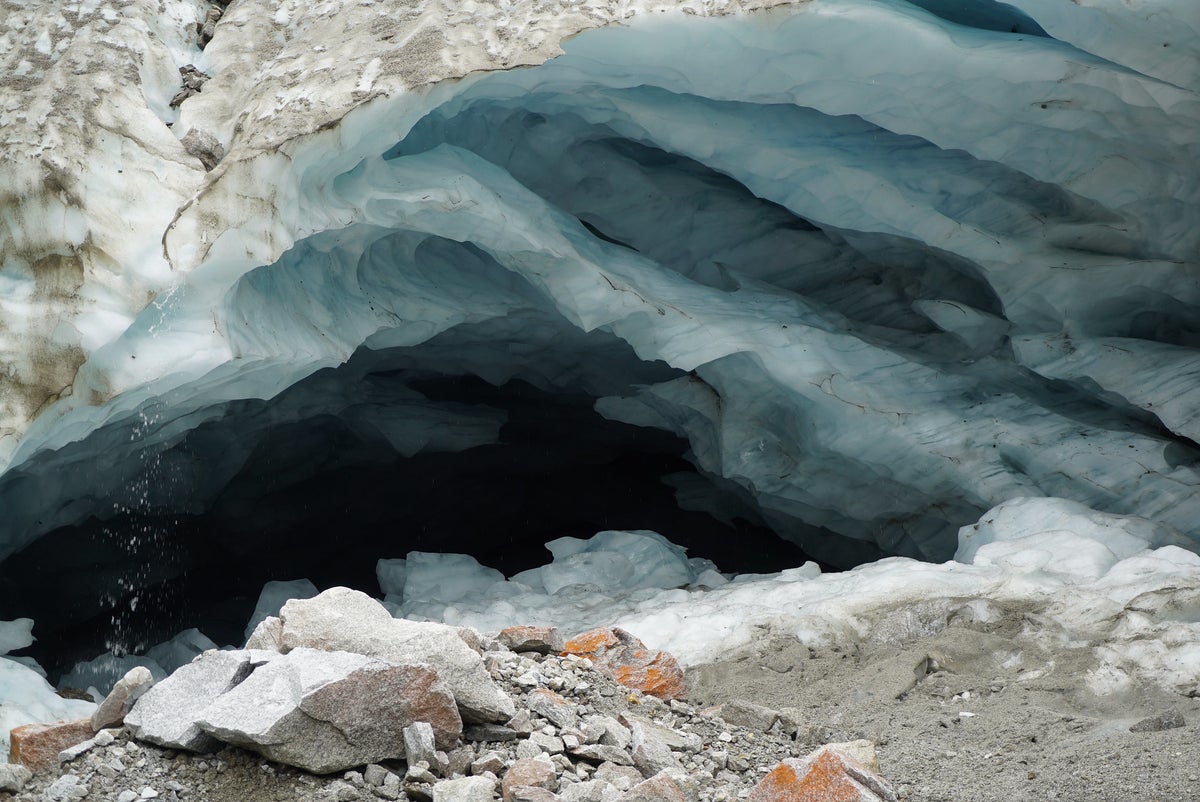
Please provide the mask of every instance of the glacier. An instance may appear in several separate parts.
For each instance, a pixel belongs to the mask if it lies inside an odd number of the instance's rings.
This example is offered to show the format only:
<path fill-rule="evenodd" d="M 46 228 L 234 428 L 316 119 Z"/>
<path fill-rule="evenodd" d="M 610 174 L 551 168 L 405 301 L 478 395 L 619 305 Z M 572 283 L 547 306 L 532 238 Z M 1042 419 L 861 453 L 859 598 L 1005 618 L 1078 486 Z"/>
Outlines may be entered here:
<path fill-rule="evenodd" d="M 0 188 L 0 618 L 33 617 L 39 638 L 73 645 L 52 657 L 59 673 L 103 648 L 138 651 L 200 623 L 217 642 L 239 638 L 263 584 L 307 575 L 316 585 L 373 583 L 379 556 L 470 552 L 461 581 L 446 598 L 418 599 L 407 583 L 441 563 L 380 566 L 390 605 L 427 615 L 471 599 L 470 588 L 515 581 L 537 593 L 572 587 L 540 553 L 544 541 L 650 529 L 733 573 L 764 573 L 811 559 L 829 569 L 897 559 L 972 564 L 1037 528 L 1045 507 L 978 538 L 959 534 L 1005 504 L 1034 498 L 1065 505 L 1074 536 L 1113 540 L 1120 561 L 1136 558 L 1120 531 L 1184 571 L 1200 539 L 1200 437 L 1196 410 L 1200 306 L 1200 9 L 1193 2 L 884 0 L 612 0 L 389 4 L 236 0 L 203 50 L 193 36 L 204 0 L 131 0 L 119 14 L 89 0 L 0 0 Z M 729 582 L 714 566 L 678 562 L 673 585 Z M 172 107 L 183 65 L 211 75 L 201 92 Z M 594 567 L 620 564 L 600 548 L 560 555 Z M 1004 556 L 982 572 L 1029 567 Z"/>

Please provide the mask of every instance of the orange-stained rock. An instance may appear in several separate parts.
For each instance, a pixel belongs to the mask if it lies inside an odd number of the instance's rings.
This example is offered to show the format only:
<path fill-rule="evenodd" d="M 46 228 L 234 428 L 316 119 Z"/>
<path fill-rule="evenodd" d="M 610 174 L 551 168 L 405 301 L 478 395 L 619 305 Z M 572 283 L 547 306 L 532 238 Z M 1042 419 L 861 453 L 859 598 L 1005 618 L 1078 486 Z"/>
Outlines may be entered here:
<path fill-rule="evenodd" d="M 825 747 L 802 759 L 786 758 L 762 779 L 747 798 L 747 802 L 896 802 L 897 798 L 885 781 L 849 756 L 833 748 Z"/>
<path fill-rule="evenodd" d="M 589 658 L 599 668 L 608 672 L 622 685 L 665 700 L 686 699 L 684 675 L 675 658 L 665 651 L 653 651 L 629 632 L 618 628 L 601 628 L 583 633 L 566 642 L 562 653 Z"/>
<path fill-rule="evenodd" d="M 69 722 L 56 722 L 48 724 L 29 724 L 13 728 L 10 734 L 10 749 L 9 762 L 21 764 L 36 773 L 42 772 L 57 768 L 59 753 L 65 749 L 88 740 L 95 735 L 90 718 Z"/>
<path fill-rule="evenodd" d="M 540 626 L 513 626 L 501 630 L 497 639 L 509 649 L 516 652 L 527 651 L 538 652 L 544 654 L 561 651 L 564 647 L 563 638 L 556 627 Z"/>

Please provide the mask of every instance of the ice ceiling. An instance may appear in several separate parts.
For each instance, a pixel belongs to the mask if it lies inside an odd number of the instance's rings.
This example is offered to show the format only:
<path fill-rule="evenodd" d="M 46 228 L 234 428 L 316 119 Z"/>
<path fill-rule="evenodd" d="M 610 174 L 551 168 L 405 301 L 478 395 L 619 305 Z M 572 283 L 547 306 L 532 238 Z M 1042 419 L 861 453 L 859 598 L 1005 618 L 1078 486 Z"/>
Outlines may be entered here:
<path fill-rule="evenodd" d="M 769 563 L 803 553 L 838 567 L 893 554 L 948 560 L 958 528 L 1011 497 L 1054 496 L 1159 522 L 1200 538 L 1200 273 L 1200 10 L 1191 2 L 1126 2 L 826 0 L 757 8 L 584 4 L 558 10 L 478 8 L 472 21 L 429 2 L 406 9 L 234 1 L 205 52 L 196 50 L 184 24 L 204 3 L 169 3 L 166 15 L 134 3 L 143 23 L 109 19 L 86 3 L 59 4 L 69 32 L 11 56 L 9 88 L 38 91 L 5 107 L 10 149 L 34 160 L 10 166 L 0 287 L 7 376 L 1 375 L 0 598 L 15 606 L 47 582 L 76 588 L 23 615 L 78 628 L 78 606 L 98 593 L 228 582 L 251 594 L 303 552 L 318 583 L 323 564 L 371 575 L 374 558 L 413 549 L 469 551 L 499 567 L 527 568 L 544 539 L 611 528 L 653 528 L 701 553 Z M 213 76 L 200 94 L 171 110 L 175 68 L 190 61 Z M 119 86 L 86 61 L 142 55 Z M 561 36 L 626 19 L 573 37 L 547 62 Z"/>

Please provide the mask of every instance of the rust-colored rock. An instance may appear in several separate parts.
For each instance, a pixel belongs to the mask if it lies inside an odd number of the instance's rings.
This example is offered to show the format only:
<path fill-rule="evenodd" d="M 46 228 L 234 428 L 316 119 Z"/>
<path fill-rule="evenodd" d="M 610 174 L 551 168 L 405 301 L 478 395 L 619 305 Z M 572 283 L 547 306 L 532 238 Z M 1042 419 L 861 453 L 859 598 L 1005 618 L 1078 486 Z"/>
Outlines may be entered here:
<path fill-rule="evenodd" d="M 529 787 L 545 789 L 552 792 L 557 789 L 557 778 L 553 765 L 547 761 L 527 758 L 515 761 L 504 775 L 501 785 L 502 799 L 506 802 L 513 802 L 514 795 L 517 789 Z"/>
<path fill-rule="evenodd" d="M 87 740 L 95 735 L 90 718 L 68 722 L 56 722 L 48 724 L 28 724 L 14 728 L 10 734 L 10 749 L 9 762 L 23 765 L 35 773 L 40 773 L 57 768 L 59 752 Z"/>
<path fill-rule="evenodd" d="M 565 645 L 562 636 L 557 628 L 545 626 L 514 626 L 501 630 L 497 639 L 511 651 L 518 652 L 527 651 L 547 654 L 562 651 Z"/>
<path fill-rule="evenodd" d="M 802 759 L 786 758 L 762 779 L 748 797 L 747 802 L 896 802 L 897 798 L 885 781 L 847 754 L 827 746 Z"/>
<path fill-rule="evenodd" d="M 589 658 L 599 668 L 611 674 L 616 681 L 625 686 L 665 700 L 685 699 L 687 695 L 683 672 L 674 657 L 665 651 L 653 651 L 629 632 L 618 628 L 599 628 L 579 635 L 566 642 L 562 653 Z"/>

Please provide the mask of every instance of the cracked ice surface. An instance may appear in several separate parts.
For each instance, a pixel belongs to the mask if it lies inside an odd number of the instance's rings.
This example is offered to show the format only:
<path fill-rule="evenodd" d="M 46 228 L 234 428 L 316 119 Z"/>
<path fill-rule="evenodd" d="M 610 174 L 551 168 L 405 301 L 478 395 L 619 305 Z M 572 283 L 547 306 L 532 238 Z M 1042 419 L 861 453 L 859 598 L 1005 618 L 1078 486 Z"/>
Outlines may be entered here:
<path fill-rule="evenodd" d="M 118 259 L 145 268 L 134 297 L 154 299 L 142 314 L 123 296 L 101 326 L 37 329 L 38 341 L 78 353 L 78 372 L 31 383 L 66 382 L 72 392 L 46 408 L 27 400 L 8 415 L 11 471 L 0 483 L 8 547 L 97 511 L 95 500 L 132 475 L 135 444 L 113 436 L 106 477 L 79 479 L 88 451 L 64 447 L 156 400 L 149 441 L 164 445 L 240 398 L 271 398 L 319 369 L 342 363 L 359 348 L 410 348 L 463 325 L 497 325 L 515 317 L 609 335 L 679 372 L 637 387 L 593 381 L 602 415 L 684 436 L 700 471 L 748 500 L 768 525 L 834 563 L 891 553 L 942 559 L 953 553 L 955 531 L 994 505 L 1019 496 L 1061 496 L 1106 512 L 1143 516 L 1195 538 L 1200 500 L 1193 418 L 1200 199 L 1195 7 L 1183 1 L 1156 5 L 1013 3 L 1049 37 L 956 23 L 897 0 L 823 0 L 737 16 L 645 15 L 573 38 L 544 66 L 413 87 L 473 70 L 536 63 L 555 53 L 559 36 L 648 9 L 587 3 L 557 22 L 554 36 L 534 32 L 532 6 L 509 18 L 523 50 L 505 51 L 497 28 L 430 30 L 421 4 L 401 37 L 430 57 L 422 73 L 387 65 L 362 16 L 338 18 L 334 2 L 301 14 L 239 2 L 198 64 L 215 76 L 180 112 L 177 128 L 202 128 L 230 151 L 210 177 L 174 181 Z M 80 241 L 111 209 L 98 199 L 39 226 Z M 457 356 L 462 372 L 486 371 L 483 349 Z M 414 428 L 439 414 L 415 398 Z M 276 44 L 251 57 L 251 44 L 269 28 Z M 3 299 L 25 316 L 31 308 L 15 287 Z M 357 32 L 361 54 L 351 55 L 340 32 Z M 99 292 L 93 269 L 81 287 Z"/>

